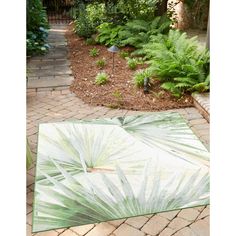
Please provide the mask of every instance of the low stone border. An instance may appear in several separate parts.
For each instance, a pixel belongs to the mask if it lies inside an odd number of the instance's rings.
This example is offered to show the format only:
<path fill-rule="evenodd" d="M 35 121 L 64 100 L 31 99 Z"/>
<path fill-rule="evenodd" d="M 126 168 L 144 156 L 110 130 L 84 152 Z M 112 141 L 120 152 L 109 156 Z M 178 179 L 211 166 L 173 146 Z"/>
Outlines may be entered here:
<path fill-rule="evenodd" d="M 195 93 L 197 94 L 192 94 L 193 99 L 194 101 L 194 105 L 199 111 L 208 122 L 210 122 L 210 97 L 209 93 L 205 93 L 199 94 Z"/>

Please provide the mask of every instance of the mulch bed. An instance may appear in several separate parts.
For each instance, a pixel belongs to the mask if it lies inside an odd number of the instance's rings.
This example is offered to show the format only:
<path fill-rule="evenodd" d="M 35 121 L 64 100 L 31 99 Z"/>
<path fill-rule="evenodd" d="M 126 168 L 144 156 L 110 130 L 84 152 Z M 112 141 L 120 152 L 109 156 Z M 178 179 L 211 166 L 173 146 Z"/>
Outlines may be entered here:
<path fill-rule="evenodd" d="M 141 88 L 137 88 L 133 83 L 133 75 L 136 71 L 129 69 L 125 59 L 121 58 L 119 54 L 115 54 L 115 68 L 113 77 L 112 75 L 112 53 L 108 52 L 106 47 L 102 45 L 86 45 L 85 40 L 79 37 L 72 31 L 74 25 L 70 25 L 66 35 L 68 41 L 69 53 L 69 59 L 71 63 L 73 75 L 75 79 L 70 88 L 72 92 L 73 92 L 85 102 L 92 105 L 100 105 L 112 108 L 119 108 L 133 110 L 157 111 L 177 108 L 181 108 L 193 106 L 193 100 L 191 95 L 186 95 L 179 99 L 175 98 L 168 92 L 160 88 L 160 84 L 156 81 L 154 81 L 148 94 L 145 94 Z M 95 78 L 98 72 L 101 72 L 104 71 L 110 75 L 109 81 L 107 84 L 99 86 L 95 84 Z M 100 50 L 99 57 L 91 57 L 89 54 L 89 50 L 95 47 Z M 99 69 L 96 64 L 97 60 L 104 58 L 106 61 L 106 65 L 103 69 Z M 138 69 L 143 68 L 139 64 Z M 125 50 L 130 50 L 130 48 L 126 48 Z"/>

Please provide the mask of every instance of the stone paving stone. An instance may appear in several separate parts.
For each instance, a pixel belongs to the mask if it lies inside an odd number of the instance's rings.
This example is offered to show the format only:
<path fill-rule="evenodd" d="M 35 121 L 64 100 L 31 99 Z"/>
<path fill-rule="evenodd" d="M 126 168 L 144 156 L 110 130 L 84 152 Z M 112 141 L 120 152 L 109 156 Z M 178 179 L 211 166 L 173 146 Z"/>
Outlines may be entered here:
<path fill-rule="evenodd" d="M 118 220 L 108 221 L 109 224 L 111 224 L 116 227 L 120 226 L 126 219 L 120 219 Z"/>
<path fill-rule="evenodd" d="M 48 231 L 44 232 L 40 232 L 35 234 L 35 236 L 57 236 L 60 234 L 58 232 L 54 231 Z M 75 236 L 76 235 L 72 235 L 70 236 Z M 71 235 L 67 235 L 69 236 Z"/>
<path fill-rule="evenodd" d="M 204 210 L 205 206 L 201 206 L 197 207 L 194 207 L 194 209 L 199 210 L 197 211 L 202 212 Z"/>
<path fill-rule="evenodd" d="M 154 216 L 143 226 L 141 230 L 146 233 L 151 235 L 155 235 L 161 232 L 169 223 L 170 222 L 166 219 L 157 215 Z"/>
<path fill-rule="evenodd" d="M 126 220 L 126 223 L 138 229 L 142 227 L 148 220 L 149 219 L 143 216 L 139 216 L 137 217 L 133 217 Z"/>
<path fill-rule="evenodd" d="M 186 227 L 182 229 L 174 234 L 173 236 L 199 236 L 193 232 L 189 227 Z"/>
<path fill-rule="evenodd" d="M 27 213 L 27 218 L 26 221 L 27 219 L 27 224 L 31 225 L 32 227 L 32 212 L 28 214 Z"/>
<path fill-rule="evenodd" d="M 31 192 L 27 194 L 27 204 L 32 205 L 34 196 L 34 194 L 35 193 Z"/>
<path fill-rule="evenodd" d="M 29 186 L 34 183 L 34 177 L 32 175 L 28 174 L 27 175 L 27 186 Z"/>
<path fill-rule="evenodd" d="M 101 223 L 97 225 L 90 231 L 85 235 L 87 236 L 106 236 L 113 232 L 116 228 L 113 226 L 105 222 L 104 222 L 102 223 Z"/>
<path fill-rule="evenodd" d="M 27 236 L 31 236 L 32 234 L 31 235 L 32 230 L 32 226 L 28 224 L 26 224 L 26 230 Z"/>
<path fill-rule="evenodd" d="M 124 223 L 125 224 L 123 224 L 112 233 L 116 236 L 142 236 L 146 235 L 142 232 Z"/>
<path fill-rule="evenodd" d="M 31 213 L 33 209 L 31 205 L 27 204 L 26 203 L 27 207 L 26 205 L 26 210 L 27 214 Z"/>
<path fill-rule="evenodd" d="M 191 230 L 198 236 L 208 236 L 210 235 L 209 222 L 209 217 L 204 218 L 203 220 L 199 220 L 194 223 L 190 225 Z"/>
<path fill-rule="evenodd" d="M 158 215 L 165 218 L 169 220 L 171 220 L 181 211 L 177 210 L 176 211 L 172 211 L 166 212 L 158 213 Z"/>
<path fill-rule="evenodd" d="M 28 84 L 28 88 L 39 88 L 52 87 L 56 87 L 63 86 L 63 88 L 67 85 L 69 86 L 73 80 L 74 78 L 71 76 L 61 76 L 60 78 L 54 79 L 43 79 L 43 78 L 36 80 L 30 80 Z M 38 93 L 37 94 L 38 96 Z"/>
<path fill-rule="evenodd" d="M 189 122 L 191 126 L 194 125 L 204 124 L 208 124 L 208 122 L 203 118 L 201 119 L 190 120 Z"/>
<path fill-rule="evenodd" d="M 170 236 L 174 234 L 176 232 L 172 229 L 167 227 L 168 228 L 166 228 L 157 236 Z M 187 236 L 189 235 L 184 235 Z"/>
<path fill-rule="evenodd" d="M 87 224 L 89 225 L 84 225 L 75 227 L 71 227 L 70 229 L 80 235 L 84 235 L 94 227 L 94 224 Z"/>
<path fill-rule="evenodd" d="M 199 213 L 198 211 L 192 208 L 187 208 L 189 209 L 185 209 L 181 210 L 179 214 L 178 213 L 178 217 L 182 218 L 189 221 L 193 221 L 198 217 Z"/>
<path fill-rule="evenodd" d="M 210 215 L 210 211 L 209 207 L 206 207 L 201 213 L 198 217 L 197 219 L 199 220 L 200 219 L 205 218 L 205 217 Z"/>
<path fill-rule="evenodd" d="M 209 129 L 209 123 L 204 123 L 206 124 L 199 124 L 193 125 L 194 128 L 198 130 L 204 130 Z"/>
<path fill-rule="evenodd" d="M 66 230 L 68 229 L 64 228 L 62 229 L 56 229 L 55 231 L 59 233 L 61 233 L 65 231 Z"/>
<path fill-rule="evenodd" d="M 187 226 L 191 223 L 190 222 L 178 217 L 176 218 L 174 218 L 173 221 L 171 221 L 169 225 L 167 226 L 171 228 L 176 231 Z"/>
<path fill-rule="evenodd" d="M 62 234 L 61 232 L 60 236 L 78 236 L 76 233 L 69 229 L 67 230 L 65 230 Z"/>
<path fill-rule="evenodd" d="M 183 116 L 186 117 L 187 121 L 188 120 L 200 119 L 203 118 L 201 114 L 197 113 L 193 113 L 191 114 L 191 113 Z"/>

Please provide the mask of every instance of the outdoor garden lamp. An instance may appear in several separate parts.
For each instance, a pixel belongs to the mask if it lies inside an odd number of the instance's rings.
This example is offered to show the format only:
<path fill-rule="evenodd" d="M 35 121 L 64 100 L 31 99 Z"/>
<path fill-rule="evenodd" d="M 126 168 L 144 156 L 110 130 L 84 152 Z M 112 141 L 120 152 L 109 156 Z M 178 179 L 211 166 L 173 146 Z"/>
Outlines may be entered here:
<path fill-rule="evenodd" d="M 145 78 L 144 79 L 144 93 L 148 93 L 149 91 L 149 78 L 147 77 Z"/>
<path fill-rule="evenodd" d="M 118 52 L 119 50 L 120 49 L 116 46 L 114 45 L 109 48 L 108 49 L 109 52 L 112 52 L 113 57 L 113 61 L 112 74 L 114 74 L 114 54 Z"/>

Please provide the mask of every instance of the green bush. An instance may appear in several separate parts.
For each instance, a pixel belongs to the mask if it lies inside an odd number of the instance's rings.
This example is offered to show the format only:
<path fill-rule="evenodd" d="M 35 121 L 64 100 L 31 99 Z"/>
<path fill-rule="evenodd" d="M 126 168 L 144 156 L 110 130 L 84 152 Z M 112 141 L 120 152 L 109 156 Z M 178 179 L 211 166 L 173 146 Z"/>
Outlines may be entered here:
<path fill-rule="evenodd" d="M 132 20 L 128 21 L 125 25 L 115 25 L 111 23 L 106 23 L 108 22 L 102 24 L 97 27 L 99 33 L 96 39 L 99 43 L 107 45 L 127 46 L 128 45 L 132 46 L 136 48 L 141 48 L 143 44 L 147 43 L 152 35 L 156 35 L 162 33 L 168 33 L 170 27 L 171 21 L 165 16 L 157 17 L 152 20 L 144 20 L 140 19 Z"/>
<path fill-rule="evenodd" d="M 77 3 L 75 12 L 73 16 L 74 16 L 75 20 L 74 19 L 75 27 L 75 32 L 80 36 L 86 38 L 90 38 L 95 32 L 96 34 L 96 27 L 102 23 L 105 19 L 105 13 L 104 4 L 95 3 L 91 4 L 87 4 L 87 5 L 82 2 L 78 2 L 80 3 Z"/>
<path fill-rule="evenodd" d="M 143 46 L 143 51 L 148 59 L 149 57 L 150 68 L 152 75 L 156 77 L 162 83 L 161 87 L 165 89 L 170 91 L 175 96 L 179 97 L 185 92 L 192 92 L 197 91 L 201 92 L 209 90 L 209 71 L 210 57 L 208 49 L 200 49 L 197 41 L 195 37 L 188 40 L 186 33 L 182 33 L 179 31 L 174 30 L 170 30 L 168 36 L 160 36 L 160 35 L 151 37 L 150 42 Z"/>
<path fill-rule="evenodd" d="M 135 58 L 129 58 L 127 59 L 127 63 L 128 67 L 132 70 L 135 70 L 136 69 L 138 64 L 138 60 Z"/>
<path fill-rule="evenodd" d="M 82 37 L 87 38 L 91 37 L 96 31 L 94 26 L 93 26 L 92 22 L 89 18 L 88 13 L 86 9 L 86 5 L 82 3 L 80 3 L 78 8 L 77 11 L 78 11 L 77 14 L 75 22 L 74 20 L 75 25 L 75 29 L 74 29 L 77 34 Z"/>
<path fill-rule="evenodd" d="M 86 45 L 96 45 L 96 40 L 95 42 L 94 38 L 90 37 L 92 38 L 87 38 L 85 42 L 86 42 Z"/>
<path fill-rule="evenodd" d="M 95 79 L 95 83 L 98 85 L 102 85 L 108 82 L 108 80 L 109 76 L 104 72 L 100 72 L 102 73 L 98 73 Z"/>
<path fill-rule="evenodd" d="M 90 49 L 89 51 L 89 55 L 93 57 L 97 57 L 99 54 L 99 49 L 98 49 L 94 47 L 95 48 Z"/>
<path fill-rule="evenodd" d="M 106 66 L 106 62 L 105 59 L 101 59 L 96 61 L 96 64 L 100 69 L 104 68 L 105 64 Z"/>
<path fill-rule="evenodd" d="M 49 46 L 46 42 L 46 41 L 48 34 L 48 30 L 49 26 L 45 9 L 44 9 L 41 1 L 39 0 L 27 0 L 27 30 L 26 41 L 27 55 L 41 54 L 46 52 L 49 47 Z"/>
<path fill-rule="evenodd" d="M 119 53 L 120 57 L 122 57 L 124 59 L 129 56 L 129 52 L 124 50 L 121 50 Z"/>
<path fill-rule="evenodd" d="M 123 29 L 120 33 L 119 36 L 121 39 L 121 45 L 124 46 L 128 45 L 132 46 L 136 48 L 141 48 L 145 43 L 149 42 L 151 36 L 153 35 L 164 34 L 169 32 L 171 22 L 168 17 L 164 16 L 160 17 L 159 16 L 151 20 L 143 20 L 138 19 L 127 22 Z"/>
<path fill-rule="evenodd" d="M 138 87 L 143 87 L 144 85 L 144 79 L 146 78 L 150 78 L 152 74 L 151 73 L 149 69 L 143 69 L 145 70 L 140 70 L 135 73 L 134 76 L 134 84 Z"/>
<path fill-rule="evenodd" d="M 120 31 L 123 29 L 123 26 L 117 26 L 112 23 L 105 22 L 107 23 L 103 23 L 97 27 L 98 32 L 98 36 L 96 38 L 96 42 L 101 43 L 99 44 L 104 44 L 108 46 L 114 45 L 119 46 L 120 46 L 120 40 L 121 40 L 119 36 Z"/>

